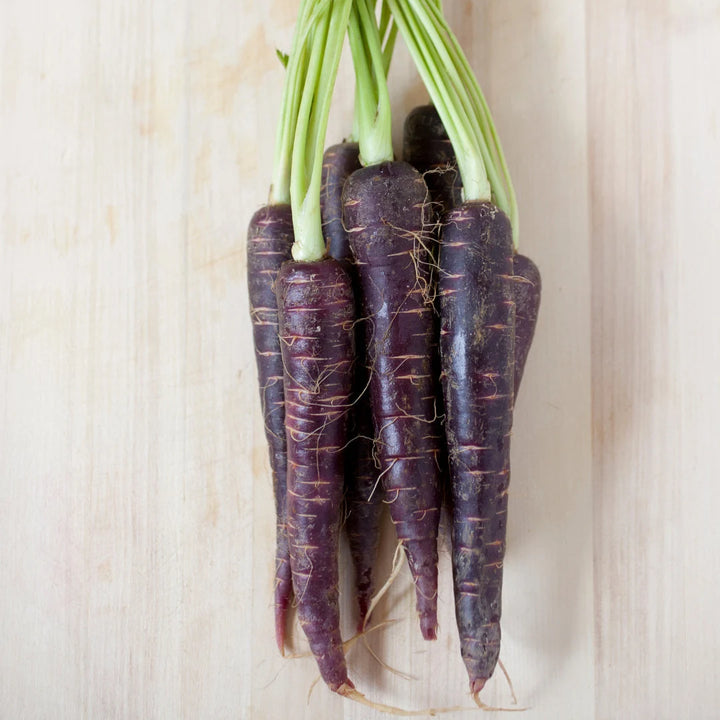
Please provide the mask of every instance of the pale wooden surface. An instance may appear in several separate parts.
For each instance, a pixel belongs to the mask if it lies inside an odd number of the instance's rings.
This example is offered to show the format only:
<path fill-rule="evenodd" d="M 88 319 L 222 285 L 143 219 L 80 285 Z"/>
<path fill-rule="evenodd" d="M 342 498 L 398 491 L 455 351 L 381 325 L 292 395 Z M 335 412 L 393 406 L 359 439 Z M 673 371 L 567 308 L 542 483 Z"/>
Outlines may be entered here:
<path fill-rule="evenodd" d="M 0 138 L 2 177 L 0 228 L 0 718 L 374 718 L 382 715 L 341 701 L 319 686 L 305 702 L 315 671 L 311 660 L 281 660 L 272 644 L 272 512 L 266 453 L 256 393 L 244 277 L 244 232 L 251 214 L 266 198 L 282 73 L 273 48 L 288 47 L 296 2 L 91 0 L 5 0 L 0 6 Z M 529 719 L 717 718 L 720 696 L 714 670 L 720 644 L 719 525 L 720 331 L 716 317 L 720 260 L 720 92 L 720 7 L 715 0 L 446 1 L 447 9 L 491 102 L 520 195 L 523 247 L 544 273 L 544 305 L 516 416 L 502 654 Z M 350 652 L 350 669 L 359 688 L 377 700 L 414 708 L 470 704 L 453 623 L 446 545 L 441 556 L 440 640 L 432 646 L 419 641 L 405 572 L 377 613 L 402 620 L 371 641 L 387 662 L 417 677 L 411 682 L 382 671 L 360 646 Z M 391 73 L 397 120 L 425 96 L 402 48 Z M 344 65 L 328 140 L 338 140 L 349 128 L 352 97 L 348 65 Z M 496 676 L 485 694 L 488 702 L 508 703 L 507 686 Z M 381 571 L 387 573 L 394 544 L 387 532 Z"/>

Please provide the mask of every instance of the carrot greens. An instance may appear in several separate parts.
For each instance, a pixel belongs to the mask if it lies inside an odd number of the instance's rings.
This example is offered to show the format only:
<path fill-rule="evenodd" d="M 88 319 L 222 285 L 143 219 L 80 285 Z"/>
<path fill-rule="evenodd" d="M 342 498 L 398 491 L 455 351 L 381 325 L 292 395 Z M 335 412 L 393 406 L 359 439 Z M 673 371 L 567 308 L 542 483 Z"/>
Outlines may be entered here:
<path fill-rule="evenodd" d="M 465 200 L 491 200 L 511 218 L 516 243 L 517 241 L 518 217 L 514 190 L 496 130 L 486 102 L 478 83 L 460 46 L 437 3 L 432 0 L 387 0 L 402 34 L 456 152 L 457 162 L 462 176 Z"/>

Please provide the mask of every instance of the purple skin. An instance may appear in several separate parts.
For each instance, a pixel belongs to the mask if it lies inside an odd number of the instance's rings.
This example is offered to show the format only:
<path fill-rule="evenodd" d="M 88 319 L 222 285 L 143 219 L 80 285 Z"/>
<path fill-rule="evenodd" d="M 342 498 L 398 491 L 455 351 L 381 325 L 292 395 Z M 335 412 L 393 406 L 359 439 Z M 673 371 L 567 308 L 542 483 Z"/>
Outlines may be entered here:
<path fill-rule="evenodd" d="M 440 221 L 448 210 L 461 202 L 462 184 L 453 148 L 437 111 L 433 104 L 416 106 L 406 117 L 403 129 L 403 158 L 422 174 L 428 188 L 435 225 L 433 229 L 433 241 L 430 246 L 435 266 L 437 265 L 439 250 Z M 443 437 L 441 444 L 441 452 L 438 457 L 441 468 L 441 484 L 443 505 L 447 505 L 449 474 L 447 468 L 447 447 Z M 444 419 L 445 413 L 444 402 L 441 391 L 437 396 L 437 415 Z M 437 308 L 437 298 L 435 298 L 435 337 L 439 335 L 439 312 Z M 437 378 L 440 374 L 439 356 L 436 351 L 434 358 L 435 366 L 433 372 Z M 435 267 L 432 274 L 436 276 Z"/>
<path fill-rule="evenodd" d="M 423 174 L 432 200 L 436 205 L 438 220 L 447 211 L 462 202 L 462 182 L 457 166 L 456 157 L 451 143 L 435 107 L 431 104 L 416 107 L 408 115 L 404 124 L 403 147 L 403 158 Z"/>
<path fill-rule="evenodd" d="M 542 287 L 540 273 L 534 262 L 526 256 L 516 253 L 513 257 L 513 267 L 512 290 L 516 305 L 514 394 L 516 399 L 525 367 L 527 358 L 533 339 L 539 311 Z"/>
<path fill-rule="evenodd" d="M 355 171 L 346 182 L 343 195 L 344 219 L 359 276 L 365 311 L 368 317 L 366 340 L 367 354 L 371 372 L 370 385 L 376 452 L 387 502 L 399 541 L 403 543 L 416 589 L 416 599 L 422 635 L 427 639 L 435 639 L 437 622 L 437 535 L 440 510 L 439 465 L 441 433 L 436 417 L 437 389 L 433 372 L 433 356 L 437 343 L 433 330 L 433 307 L 426 296 L 429 280 L 426 216 L 427 188 L 420 173 L 405 162 L 387 162 Z"/>
<path fill-rule="evenodd" d="M 343 492 L 343 449 L 347 440 L 346 420 L 351 401 L 352 369 L 354 358 L 353 338 L 354 304 L 350 278 L 337 260 L 328 259 L 315 262 L 285 262 L 277 279 L 279 330 L 285 373 L 286 430 L 288 457 L 287 490 L 287 525 L 293 585 L 299 619 L 323 678 L 331 690 L 342 694 L 354 687 L 348 678 L 340 631 L 338 554 Z"/>
<path fill-rule="evenodd" d="M 462 180 L 457 169 L 456 156 L 436 108 L 432 104 L 415 107 L 407 116 L 404 127 L 403 151 L 405 160 L 424 173 L 434 171 L 424 176 L 437 210 L 439 218 L 462 202 Z M 515 398 L 518 391 L 533 338 L 538 315 L 541 295 L 541 280 L 539 270 L 532 260 L 526 256 L 516 253 L 514 259 L 513 292 L 516 304 L 515 371 Z"/>
<path fill-rule="evenodd" d="M 457 207 L 448 214 L 441 245 L 439 290 L 441 314 L 440 348 L 451 478 L 452 558 L 457 622 L 463 658 L 469 675 L 471 691 L 478 694 L 492 674 L 499 658 L 502 577 L 505 548 L 514 383 L 514 343 L 515 305 L 512 292 L 513 262 L 512 230 L 508 218 L 491 203 L 472 202 Z"/>
<path fill-rule="evenodd" d="M 335 259 L 349 263 L 353 262 L 347 235 L 343 225 L 342 193 L 345 181 L 356 170 L 360 168 L 358 143 L 348 143 L 335 144 L 326 149 L 323 158 L 321 193 L 320 197 L 323 226 L 323 232 L 327 240 L 328 254 Z"/>
<path fill-rule="evenodd" d="M 346 515 L 345 528 L 354 569 L 359 613 L 358 631 L 362 631 L 374 589 L 372 576 L 378 550 L 383 502 L 382 489 L 377 487 L 378 473 L 373 458 L 373 433 L 369 394 L 367 390 L 368 378 L 364 338 L 365 332 L 364 323 L 357 322 L 355 328 L 356 359 L 353 394 L 356 399 L 352 409 L 351 426 L 351 441 L 346 450 L 345 495 Z M 331 257 L 343 262 L 352 280 L 356 299 L 360 297 L 358 276 L 342 219 L 342 192 L 346 180 L 352 172 L 360 168 L 358 143 L 342 143 L 329 147 L 324 153 L 321 198 L 321 207 L 324 231 L 328 242 L 328 251 Z M 364 317 L 360 303 L 356 301 L 356 317 Z"/>
<path fill-rule="evenodd" d="M 247 267 L 250 308 L 261 402 L 269 453 L 276 509 L 276 564 L 274 602 L 276 639 L 279 651 L 283 654 L 287 612 L 292 596 L 292 586 L 285 518 L 287 457 L 285 430 L 285 407 L 283 385 L 283 368 L 278 331 L 278 312 L 275 291 L 275 283 L 282 264 L 291 258 L 291 248 L 294 237 L 290 205 L 283 204 L 262 207 L 255 213 L 249 224 L 247 246 Z"/>

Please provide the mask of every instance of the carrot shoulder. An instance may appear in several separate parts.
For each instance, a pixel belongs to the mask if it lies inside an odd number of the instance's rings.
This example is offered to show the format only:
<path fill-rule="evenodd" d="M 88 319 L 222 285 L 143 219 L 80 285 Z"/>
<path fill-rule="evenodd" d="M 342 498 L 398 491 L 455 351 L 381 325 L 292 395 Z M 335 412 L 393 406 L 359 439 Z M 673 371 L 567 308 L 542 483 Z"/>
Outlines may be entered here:
<path fill-rule="evenodd" d="M 343 222 L 342 193 L 345 182 L 352 173 L 360 167 L 359 156 L 359 145 L 355 142 L 345 142 L 332 145 L 326 149 L 323 156 L 321 194 L 320 198 L 323 228 L 323 233 L 327 241 L 328 253 L 331 257 L 341 261 L 352 262 L 352 256 Z"/>
<path fill-rule="evenodd" d="M 454 150 L 437 111 L 433 104 L 416 106 L 406 117 L 403 130 L 403 159 L 421 172 L 423 175 L 439 218 L 450 209 L 462 202 L 462 183 Z"/>

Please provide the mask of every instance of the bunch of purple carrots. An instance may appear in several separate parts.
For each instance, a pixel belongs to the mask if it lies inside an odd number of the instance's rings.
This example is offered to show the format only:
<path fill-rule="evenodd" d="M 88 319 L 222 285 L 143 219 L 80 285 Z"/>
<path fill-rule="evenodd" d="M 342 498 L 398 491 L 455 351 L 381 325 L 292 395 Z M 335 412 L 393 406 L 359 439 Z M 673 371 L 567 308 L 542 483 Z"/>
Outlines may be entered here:
<path fill-rule="evenodd" d="M 450 517 L 455 607 L 463 657 L 476 698 L 499 660 L 502 577 L 506 540 L 511 431 L 514 405 L 536 324 L 542 286 L 536 265 L 517 251 L 518 226 L 515 196 L 504 155 L 486 102 L 471 69 L 436 0 L 302 0 L 286 69 L 269 202 L 251 218 L 247 240 L 249 293 L 261 399 L 274 485 L 277 518 L 275 620 L 277 644 L 284 650 L 287 612 L 292 602 L 326 685 L 343 696 L 353 693 L 340 634 L 338 548 L 341 529 L 347 534 L 354 566 L 359 630 L 365 628 L 372 596 L 382 508 L 387 505 L 414 582 L 420 630 L 425 640 L 436 638 L 438 582 L 437 530 L 443 503 Z M 404 124 L 403 161 L 394 159 L 387 75 L 398 33 L 406 44 L 433 103 L 413 109 Z M 350 140 L 325 149 L 327 123 L 339 62 L 346 35 L 349 40 L 356 80 L 355 115 Z"/>

